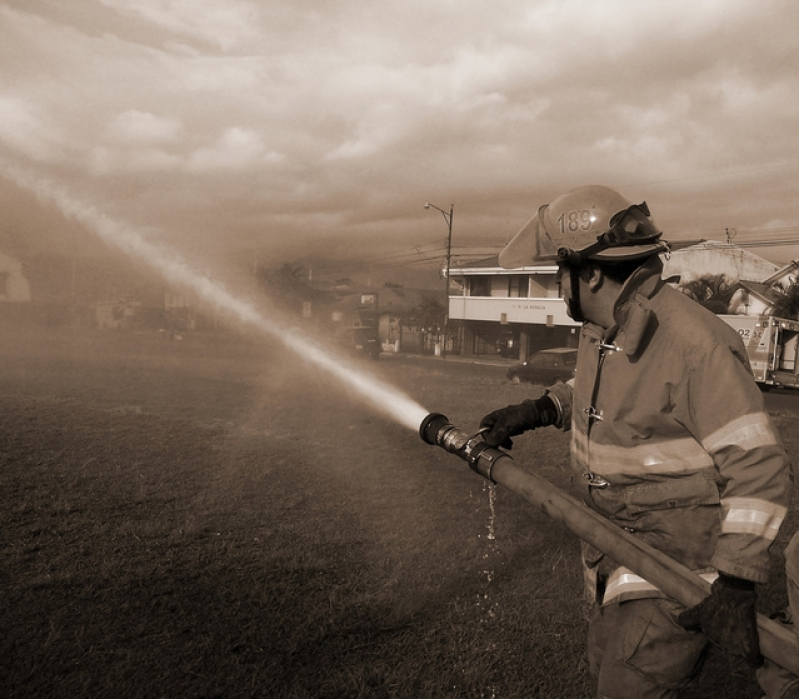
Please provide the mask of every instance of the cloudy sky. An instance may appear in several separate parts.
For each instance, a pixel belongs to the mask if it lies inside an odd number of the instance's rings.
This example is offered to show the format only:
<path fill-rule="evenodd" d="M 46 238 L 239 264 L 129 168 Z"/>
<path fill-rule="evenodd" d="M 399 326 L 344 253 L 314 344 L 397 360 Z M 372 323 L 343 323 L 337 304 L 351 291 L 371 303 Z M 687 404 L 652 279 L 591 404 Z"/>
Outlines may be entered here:
<path fill-rule="evenodd" d="M 30 182 L 44 182 L 159 241 L 192 254 L 250 256 L 279 264 L 311 253 L 382 260 L 440 260 L 448 230 L 443 216 L 422 206 L 427 200 L 445 210 L 454 203 L 454 247 L 502 245 L 520 228 L 539 205 L 570 188 L 591 182 L 611 185 L 636 202 L 645 198 L 668 239 L 723 238 L 729 228 L 738 242 L 799 239 L 799 38 L 799 4 L 790 0 L 484 0 L 374 0 L 13 0 L 0 3 L 0 226 L 7 244 L 33 246 L 39 235 L 73 237 L 49 201 L 28 194 Z M 799 257 L 797 246 L 752 249 L 767 257 Z"/>

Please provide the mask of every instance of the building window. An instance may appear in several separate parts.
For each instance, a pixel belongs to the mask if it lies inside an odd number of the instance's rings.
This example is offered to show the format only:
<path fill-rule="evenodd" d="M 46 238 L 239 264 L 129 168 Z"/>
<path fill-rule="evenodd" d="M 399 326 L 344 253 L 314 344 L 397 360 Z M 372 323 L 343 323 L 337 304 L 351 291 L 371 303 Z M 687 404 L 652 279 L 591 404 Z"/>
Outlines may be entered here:
<path fill-rule="evenodd" d="M 511 275 L 509 278 L 509 286 L 508 295 L 512 298 L 525 298 L 528 296 L 529 282 L 528 276 L 524 275 Z"/>
<path fill-rule="evenodd" d="M 530 284 L 530 296 L 534 298 L 545 298 L 551 296 L 548 288 L 549 278 L 540 275 L 536 278 L 533 278 Z"/>
<path fill-rule="evenodd" d="M 480 296 L 487 297 L 491 296 L 491 276 L 475 276 L 470 278 L 470 296 Z"/>
<path fill-rule="evenodd" d="M 465 279 L 461 277 L 450 277 L 450 281 L 448 287 L 449 295 L 456 296 L 464 296 L 466 287 Z"/>

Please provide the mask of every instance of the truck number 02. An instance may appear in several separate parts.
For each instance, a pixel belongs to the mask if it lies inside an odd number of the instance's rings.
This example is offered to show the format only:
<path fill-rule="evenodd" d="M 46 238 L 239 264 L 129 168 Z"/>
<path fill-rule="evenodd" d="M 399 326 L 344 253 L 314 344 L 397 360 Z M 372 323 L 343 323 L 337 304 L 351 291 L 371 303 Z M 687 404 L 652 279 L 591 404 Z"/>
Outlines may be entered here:
<path fill-rule="evenodd" d="M 564 212 L 558 219 L 561 233 L 564 234 L 568 232 L 572 233 L 576 233 L 581 230 L 586 231 L 590 229 L 592 222 L 591 214 L 589 210 L 585 209 L 580 211 L 575 210 L 571 210 L 567 213 Z"/>
<path fill-rule="evenodd" d="M 754 331 L 748 328 L 738 328 L 738 334 L 745 340 L 752 339 L 759 342 L 763 336 L 763 331 L 754 330 Z"/>

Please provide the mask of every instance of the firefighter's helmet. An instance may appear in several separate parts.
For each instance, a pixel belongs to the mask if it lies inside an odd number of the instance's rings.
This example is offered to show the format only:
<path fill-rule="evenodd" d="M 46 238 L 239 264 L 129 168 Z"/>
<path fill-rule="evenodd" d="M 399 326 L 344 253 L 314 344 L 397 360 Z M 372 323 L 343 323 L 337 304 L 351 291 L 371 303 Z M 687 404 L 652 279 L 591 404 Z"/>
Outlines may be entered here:
<path fill-rule="evenodd" d="M 614 190 L 604 186 L 590 185 L 573 190 L 556 198 L 551 204 L 542 206 L 530 220 L 500 253 L 499 262 L 503 268 L 516 268 L 538 262 L 555 261 L 578 265 L 587 260 L 620 261 L 646 257 L 668 249 L 667 243 L 661 240 L 662 233 L 653 220 L 645 201 L 638 205 L 631 203 Z"/>

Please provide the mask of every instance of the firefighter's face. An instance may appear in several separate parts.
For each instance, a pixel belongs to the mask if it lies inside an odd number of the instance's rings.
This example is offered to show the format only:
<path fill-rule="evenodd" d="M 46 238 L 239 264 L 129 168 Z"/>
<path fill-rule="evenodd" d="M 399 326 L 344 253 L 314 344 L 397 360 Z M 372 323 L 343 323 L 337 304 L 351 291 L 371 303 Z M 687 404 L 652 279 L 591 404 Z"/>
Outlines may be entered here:
<path fill-rule="evenodd" d="M 599 265 L 590 263 L 579 268 L 566 264 L 559 267 L 556 278 L 560 284 L 562 296 L 567 305 L 567 314 L 578 323 L 590 322 L 609 329 L 615 322 L 614 310 L 622 285 L 605 276 Z"/>
<path fill-rule="evenodd" d="M 582 298 L 588 290 L 583 278 L 584 269 L 578 269 L 566 263 L 559 263 L 556 279 L 560 286 L 562 296 L 566 304 L 567 314 L 574 320 L 578 322 L 586 322 L 586 317 L 583 308 Z"/>

